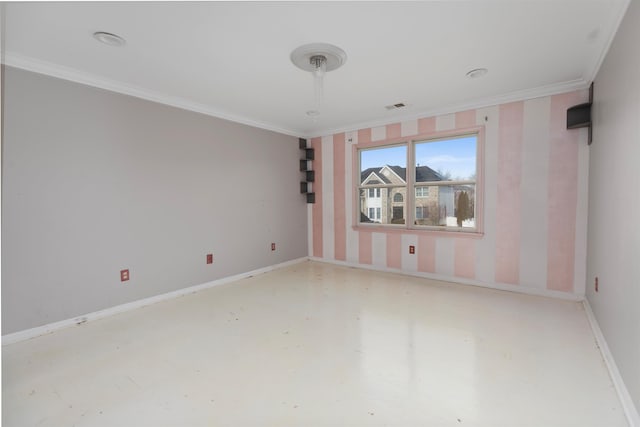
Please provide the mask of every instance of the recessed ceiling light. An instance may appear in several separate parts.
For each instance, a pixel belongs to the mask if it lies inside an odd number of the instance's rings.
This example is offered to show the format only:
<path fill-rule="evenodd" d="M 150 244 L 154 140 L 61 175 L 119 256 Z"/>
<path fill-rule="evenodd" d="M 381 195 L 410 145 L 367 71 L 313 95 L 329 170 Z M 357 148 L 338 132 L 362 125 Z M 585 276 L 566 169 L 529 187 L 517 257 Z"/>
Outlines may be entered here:
<path fill-rule="evenodd" d="M 97 31 L 93 35 L 93 37 L 100 42 L 110 46 L 120 47 L 126 44 L 126 40 L 118 35 L 106 32 Z"/>
<path fill-rule="evenodd" d="M 474 69 L 465 74 L 467 75 L 466 76 L 473 79 L 481 77 L 487 74 L 488 70 L 485 68 L 477 68 L 479 69 Z"/>

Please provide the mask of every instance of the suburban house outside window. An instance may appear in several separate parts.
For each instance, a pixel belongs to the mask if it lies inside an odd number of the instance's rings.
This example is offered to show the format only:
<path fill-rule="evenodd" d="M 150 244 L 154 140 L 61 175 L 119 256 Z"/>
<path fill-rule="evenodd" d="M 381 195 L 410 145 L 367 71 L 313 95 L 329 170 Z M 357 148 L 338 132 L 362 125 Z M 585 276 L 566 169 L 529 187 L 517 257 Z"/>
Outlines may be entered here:
<path fill-rule="evenodd" d="M 404 219 L 407 187 L 406 180 L 406 169 L 407 145 L 398 145 L 360 151 L 360 185 L 358 189 L 360 210 L 360 223 L 401 224 L 406 223 Z M 397 159 L 396 165 L 392 166 L 379 163 L 384 158 L 390 158 Z M 370 208 L 376 208 L 373 216 Z M 399 192 L 401 199 L 395 198 Z M 371 197 L 373 193 L 378 197 Z M 368 168 L 369 164 L 374 166 Z"/>
<path fill-rule="evenodd" d="M 380 188 L 370 188 L 369 191 L 368 197 L 371 198 L 380 198 L 381 196 L 380 197 L 381 191 L 380 193 Z"/>
<path fill-rule="evenodd" d="M 428 208 L 426 207 L 420 206 L 416 206 L 416 220 L 424 219 L 428 218 Z"/>
<path fill-rule="evenodd" d="M 373 208 L 369 208 L 369 213 L 368 218 L 372 221 L 379 222 L 380 220 L 381 212 L 381 208 L 375 208 L 371 207 Z"/>
<path fill-rule="evenodd" d="M 434 139 L 422 139 L 373 148 L 363 148 L 358 150 L 360 180 L 358 184 L 359 204 L 359 223 L 371 223 L 413 229 L 478 232 L 476 211 L 477 201 L 476 192 L 478 161 L 478 133 L 473 133 Z"/>

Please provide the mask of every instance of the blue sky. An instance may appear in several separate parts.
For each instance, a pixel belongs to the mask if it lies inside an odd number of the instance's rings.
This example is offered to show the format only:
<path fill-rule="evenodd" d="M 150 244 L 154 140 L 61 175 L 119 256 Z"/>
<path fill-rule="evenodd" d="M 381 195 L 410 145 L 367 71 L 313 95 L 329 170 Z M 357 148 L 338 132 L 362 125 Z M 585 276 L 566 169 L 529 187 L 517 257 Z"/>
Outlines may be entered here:
<path fill-rule="evenodd" d="M 451 173 L 452 178 L 461 178 L 466 179 L 476 172 L 476 135 L 441 141 L 434 141 L 416 144 L 416 163 L 421 166 L 428 166 L 434 170 Z M 386 164 L 406 167 L 406 146 L 397 146 L 378 149 L 361 151 L 361 169 L 382 166 Z"/>

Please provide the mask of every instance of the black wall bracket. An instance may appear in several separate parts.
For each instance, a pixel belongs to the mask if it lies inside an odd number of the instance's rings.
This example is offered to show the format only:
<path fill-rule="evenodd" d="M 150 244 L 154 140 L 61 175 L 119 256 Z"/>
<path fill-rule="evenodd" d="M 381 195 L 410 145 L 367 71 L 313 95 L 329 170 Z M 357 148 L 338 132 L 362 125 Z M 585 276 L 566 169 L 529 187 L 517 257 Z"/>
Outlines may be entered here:
<path fill-rule="evenodd" d="M 577 105 L 572 107 L 567 110 L 567 129 L 574 129 L 588 127 L 588 144 L 591 145 L 592 141 L 592 116 L 591 109 L 593 101 L 593 82 L 589 89 L 589 102 Z"/>

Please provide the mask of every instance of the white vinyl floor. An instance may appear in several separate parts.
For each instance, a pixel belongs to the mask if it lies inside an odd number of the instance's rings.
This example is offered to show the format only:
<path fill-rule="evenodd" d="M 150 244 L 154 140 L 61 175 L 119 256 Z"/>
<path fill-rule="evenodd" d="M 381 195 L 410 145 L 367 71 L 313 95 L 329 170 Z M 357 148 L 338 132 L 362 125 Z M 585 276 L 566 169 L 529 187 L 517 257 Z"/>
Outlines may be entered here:
<path fill-rule="evenodd" d="M 624 414 L 580 303 L 550 299 L 305 261 L 289 267 L 3 347 L 2 352 L 2 426 L 14 426 L 510 426 L 591 426 L 604 427 L 627 426 Z"/>

